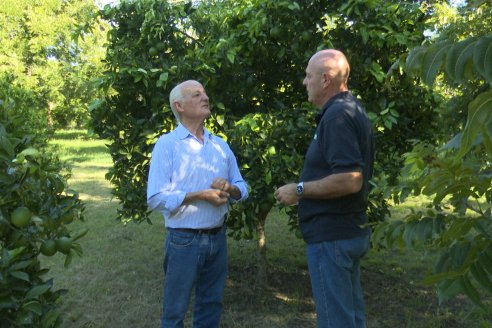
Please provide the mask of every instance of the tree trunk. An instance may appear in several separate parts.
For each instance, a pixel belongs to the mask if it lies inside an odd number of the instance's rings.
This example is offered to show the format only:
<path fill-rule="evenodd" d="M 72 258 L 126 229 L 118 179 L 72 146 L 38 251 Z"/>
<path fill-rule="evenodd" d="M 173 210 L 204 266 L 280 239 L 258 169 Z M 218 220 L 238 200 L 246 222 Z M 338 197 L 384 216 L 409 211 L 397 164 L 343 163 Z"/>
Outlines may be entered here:
<path fill-rule="evenodd" d="M 267 216 L 270 210 L 266 211 L 261 211 L 258 215 L 258 219 L 256 227 L 257 237 L 258 261 L 257 279 L 257 283 L 258 287 L 265 288 L 268 284 L 268 264 L 266 254 L 267 249 L 266 244 L 265 225 Z"/>

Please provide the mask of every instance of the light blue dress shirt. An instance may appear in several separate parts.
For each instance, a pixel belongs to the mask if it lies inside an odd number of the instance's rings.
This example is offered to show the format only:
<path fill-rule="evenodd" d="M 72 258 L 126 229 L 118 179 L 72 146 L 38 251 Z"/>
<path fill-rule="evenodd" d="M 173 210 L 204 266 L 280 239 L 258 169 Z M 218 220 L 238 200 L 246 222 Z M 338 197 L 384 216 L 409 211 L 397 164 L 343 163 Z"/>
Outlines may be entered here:
<path fill-rule="evenodd" d="M 171 132 L 161 136 L 158 140 L 153 149 L 148 178 L 147 193 L 147 204 L 151 210 L 159 211 L 163 214 L 166 227 L 171 228 L 182 228 L 207 229 L 222 226 L 224 219 L 224 215 L 228 212 L 229 204 L 227 203 L 220 206 L 215 206 L 206 201 L 198 201 L 188 204 L 182 204 L 187 193 L 211 188 L 211 184 L 215 178 L 223 178 L 239 188 L 242 200 L 248 198 L 248 188 L 240 173 L 235 156 L 226 142 L 219 137 L 211 134 L 208 130 L 204 128 L 204 140 L 203 144 L 180 123 L 177 128 Z M 236 201 L 231 198 L 231 202 Z"/>

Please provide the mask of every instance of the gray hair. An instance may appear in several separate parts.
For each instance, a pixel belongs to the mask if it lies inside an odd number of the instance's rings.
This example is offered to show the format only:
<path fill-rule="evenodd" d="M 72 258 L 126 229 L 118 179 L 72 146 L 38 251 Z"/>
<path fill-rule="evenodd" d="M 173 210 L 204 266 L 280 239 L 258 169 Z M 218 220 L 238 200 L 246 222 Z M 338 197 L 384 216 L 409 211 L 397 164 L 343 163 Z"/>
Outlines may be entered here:
<path fill-rule="evenodd" d="M 178 114 L 174 105 L 175 102 L 181 102 L 183 99 L 182 88 L 182 84 L 184 83 L 181 83 L 177 85 L 171 90 L 169 97 L 170 107 L 173 113 L 178 124 L 180 123 L 180 118 Z"/>
<path fill-rule="evenodd" d="M 178 124 L 182 122 L 181 121 L 178 113 L 174 105 L 175 102 L 181 102 L 184 100 L 183 95 L 183 87 L 188 84 L 196 84 L 201 85 L 201 83 L 195 80 L 187 80 L 185 81 L 180 83 L 174 87 L 171 91 L 169 96 L 170 106 Z"/>

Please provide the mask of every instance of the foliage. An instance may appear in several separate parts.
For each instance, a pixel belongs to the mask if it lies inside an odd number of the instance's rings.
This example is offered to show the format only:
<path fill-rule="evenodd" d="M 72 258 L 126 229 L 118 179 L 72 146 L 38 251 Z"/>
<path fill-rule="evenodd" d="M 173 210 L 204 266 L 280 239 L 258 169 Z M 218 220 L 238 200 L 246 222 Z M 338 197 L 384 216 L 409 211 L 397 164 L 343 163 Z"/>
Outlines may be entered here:
<path fill-rule="evenodd" d="M 475 304 L 482 305 L 481 298 L 492 293 L 492 214 L 492 187 L 490 183 L 492 176 L 490 164 L 492 159 L 492 94 L 491 89 L 492 75 L 492 38 L 489 34 L 492 26 L 490 19 L 492 9 L 489 2 L 483 2 L 479 8 L 471 7 L 463 8 L 462 17 L 456 16 L 456 21 L 441 30 L 434 40 L 413 49 L 408 55 L 405 69 L 426 84 L 437 89 L 448 90 L 448 113 L 456 108 L 456 104 L 462 104 L 467 110 L 459 109 L 466 117 L 452 126 L 456 135 L 450 139 L 442 139 L 438 145 L 418 141 L 412 151 L 405 155 L 406 163 L 398 195 L 402 201 L 411 193 L 418 195 L 422 193 L 432 199 L 428 212 L 413 212 L 403 220 L 382 224 L 378 229 L 378 239 L 384 244 L 398 243 L 402 246 L 411 247 L 414 243 L 423 244 L 438 255 L 434 274 L 426 279 L 428 283 L 437 284 L 440 300 L 444 301 L 460 293 L 466 294 Z"/>
<path fill-rule="evenodd" d="M 17 105 L 0 90 L 0 311 L 0 327 L 59 327 L 61 313 L 58 309 L 57 299 L 65 292 L 61 290 L 53 290 L 53 281 L 43 278 L 48 271 L 40 265 L 40 254 L 53 255 L 58 251 L 66 255 L 66 266 L 70 263 L 73 255 L 81 253 L 80 245 L 74 241 L 84 235 L 85 231 L 74 233 L 67 227 L 73 220 L 81 220 L 84 207 L 76 195 L 67 190 L 66 176 L 61 175 L 64 165 L 53 155 L 46 151 L 46 140 L 32 135 L 31 125 L 26 125 L 22 109 L 18 110 Z"/>
<path fill-rule="evenodd" d="M 11 106 L 15 107 L 17 115 L 23 118 L 24 129 L 29 136 L 36 135 L 36 139 L 40 142 L 46 141 L 49 130 L 46 129 L 48 122 L 46 116 L 42 114 L 39 110 L 44 104 L 43 99 L 36 93 L 22 85 L 21 86 L 12 74 L 0 73 L 0 99 Z"/>
<path fill-rule="evenodd" d="M 2 45 L 0 52 L 0 73 L 9 73 L 11 81 L 21 88 L 29 89 L 38 100 L 31 105 L 31 112 L 36 112 L 36 116 L 42 117 L 54 127 L 84 124 L 88 117 L 87 105 L 98 94 L 92 78 L 102 66 L 100 62 L 103 54 L 102 47 L 104 27 L 92 18 L 97 9 L 93 0 L 48 0 L 44 1 L 28 0 L 19 1 L 13 0 L 3 0 L 0 9 L 0 41 Z M 78 26 L 84 24 L 97 27 L 91 30 Z"/>
<path fill-rule="evenodd" d="M 298 152 L 306 145 L 309 135 L 305 134 L 301 139 L 299 131 L 309 131 L 310 125 L 306 119 L 310 117 L 309 112 L 304 109 L 300 108 L 294 111 L 281 111 L 275 114 L 265 113 L 247 114 L 240 120 L 236 122 L 234 129 L 231 129 L 228 135 L 236 144 L 237 151 L 239 161 L 242 165 L 245 180 L 250 182 L 251 195 L 247 201 L 241 203 L 234 207 L 231 213 L 232 219 L 228 223 L 228 227 L 236 239 L 253 239 L 253 229 L 257 227 L 257 220 L 264 225 L 266 216 L 275 205 L 275 200 L 273 196 L 273 191 L 282 184 L 299 175 L 299 170 L 302 166 L 302 158 Z M 298 230 L 296 210 L 287 208 L 286 210 L 289 215 L 289 224 L 292 230 Z M 255 133 L 255 137 L 250 135 Z"/>
<path fill-rule="evenodd" d="M 293 1 L 215 1 L 197 4 L 185 3 L 171 5 L 165 1 L 149 0 L 140 2 L 123 1 L 116 7 L 105 7 L 101 14 L 111 25 L 107 55 L 107 67 L 104 79 L 109 96 L 91 106 L 92 123 L 96 133 L 111 141 L 109 147 L 115 164 L 107 176 L 114 185 L 114 194 L 121 201 L 120 218 L 140 221 L 148 219 L 145 197 L 147 167 L 152 146 L 158 135 L 173 128 L 174 121 L 167 103 L 167 94 L 174 84 L 188 78 L 198 79 L 204 84 L 215 106 L 213 118 L 207 124 L 215 132 L 228 137 L 241 163 L 256 165 L 243 168 L 244 175 L 254 179 L 247 182 L 254 188 L 252 199 L 258 201 L 268 197 L 279 183 L 296 178 L 295 172 L 300 169 L 299 162 L 309 138 L 309 128 L 302 122 L 285 141 L 295 140 L 294 151 L 288 156 L 277 147 L 275 152 L 263 152 L 263 159 L 255 162 L 259 157 L 253 147 L 270 148 L 259 144 L 258 133 L 248 122 L 254 121 L 265 130 L 262 134 L 278 136 L 289 129 L 270 122 L 284 122 L 284 118 L 294 119 L 305 105 L 305 92 L 301 83 L 307 59 L 319 48 L 335 46 L 345 51 L 353 65 L 353 92 L 361 97 L 378 125 L 380 147 L 384 150 L 378 153 L 381 171 L 396 172 L 401 162 L 399 154 L 411 148 L 406 140 L 426 131 L 432 131 L 432 109 L 433 97 L 402 74 L 388 85 L 384 84 L 384 71 L 410 47 L 419 44 L 424 26 L 420 22 L 425 14 L 417 5 L 394 5 L 383 2 L 352 1 L 344 5 L 335 2 L 313 1 L 302 6 Z M 397 120 L 412 122 L 411 126 L 396 124 Z M 277 175 L 286 168 L 292 168 L 290 174 Z M 273 182 L 262 177 L 272 171 Z M 384 200 L 380 197 L 376 207 L 385 207 Z M 377 29 L 384 28 L 384 37 Z M 306 113 L 309 124 L 314 124 Z M 248 170 L 264 170 L 253 173 Z"/>

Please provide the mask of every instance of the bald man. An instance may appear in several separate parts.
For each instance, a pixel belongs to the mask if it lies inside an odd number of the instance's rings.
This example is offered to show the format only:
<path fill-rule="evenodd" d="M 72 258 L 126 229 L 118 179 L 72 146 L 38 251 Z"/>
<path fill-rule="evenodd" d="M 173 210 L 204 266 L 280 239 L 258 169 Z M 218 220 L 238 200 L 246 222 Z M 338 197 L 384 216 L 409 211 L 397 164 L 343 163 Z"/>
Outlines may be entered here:
<path fill-rule="evenodd" d="M 208 96 L 200 82 L 193 80 L 187 80 L 177 85 L 170 93 L 170 106 L 178 124 L 176 129 L 160 137 L 153 150 L 148 179 L 147 194 L 147 202 L 150 209 L 161 213 L 168 231 L 165 244 L 164 271 L 166 276 L 163 295 L 162 328 L 182 328 L 192 292 L 194 289 L 193 328 L 205 327 L 210 328 L 219 327 L 223 304 L 223 294 L 227 273 L 226 229 L 224 220 L 229 208 L 229 204 L 247 198 L 248 192 L 247 186 L 241 175 L 234 154 L 225 141 L 219 137 L 212 134 L 204 127 L 204 122 L 211 114 Z"/>
<path fill-rule="evenodd" d="M 298 204 L 299 225 L 306 244 L 306 252 L 317 316 L 317 323 L 319 328 L 365 328 L 365 320 L 363 294 L 360 282 L 360 259 L 368 250 L 371 230 L 366 226 L 367 220 L 366 212 L 369 189 L 369 180 L 372 176 L 374 156 L 374 141 L 372 125 L 364 109 L 348 89 L 348 81 L 350 66 L 344 54 L 338 50 L 328 49 L 317 52 L 312 56 L 308 63 L 303 83 L 307 90 L 308 100 L 320 110 L 317 119 L 317 127 L 310 145 L 305 156 L 304 166 L 297 183 L 289 183 L 277 189 L 274 195 L 279 202 L 287 206 Z"/>

